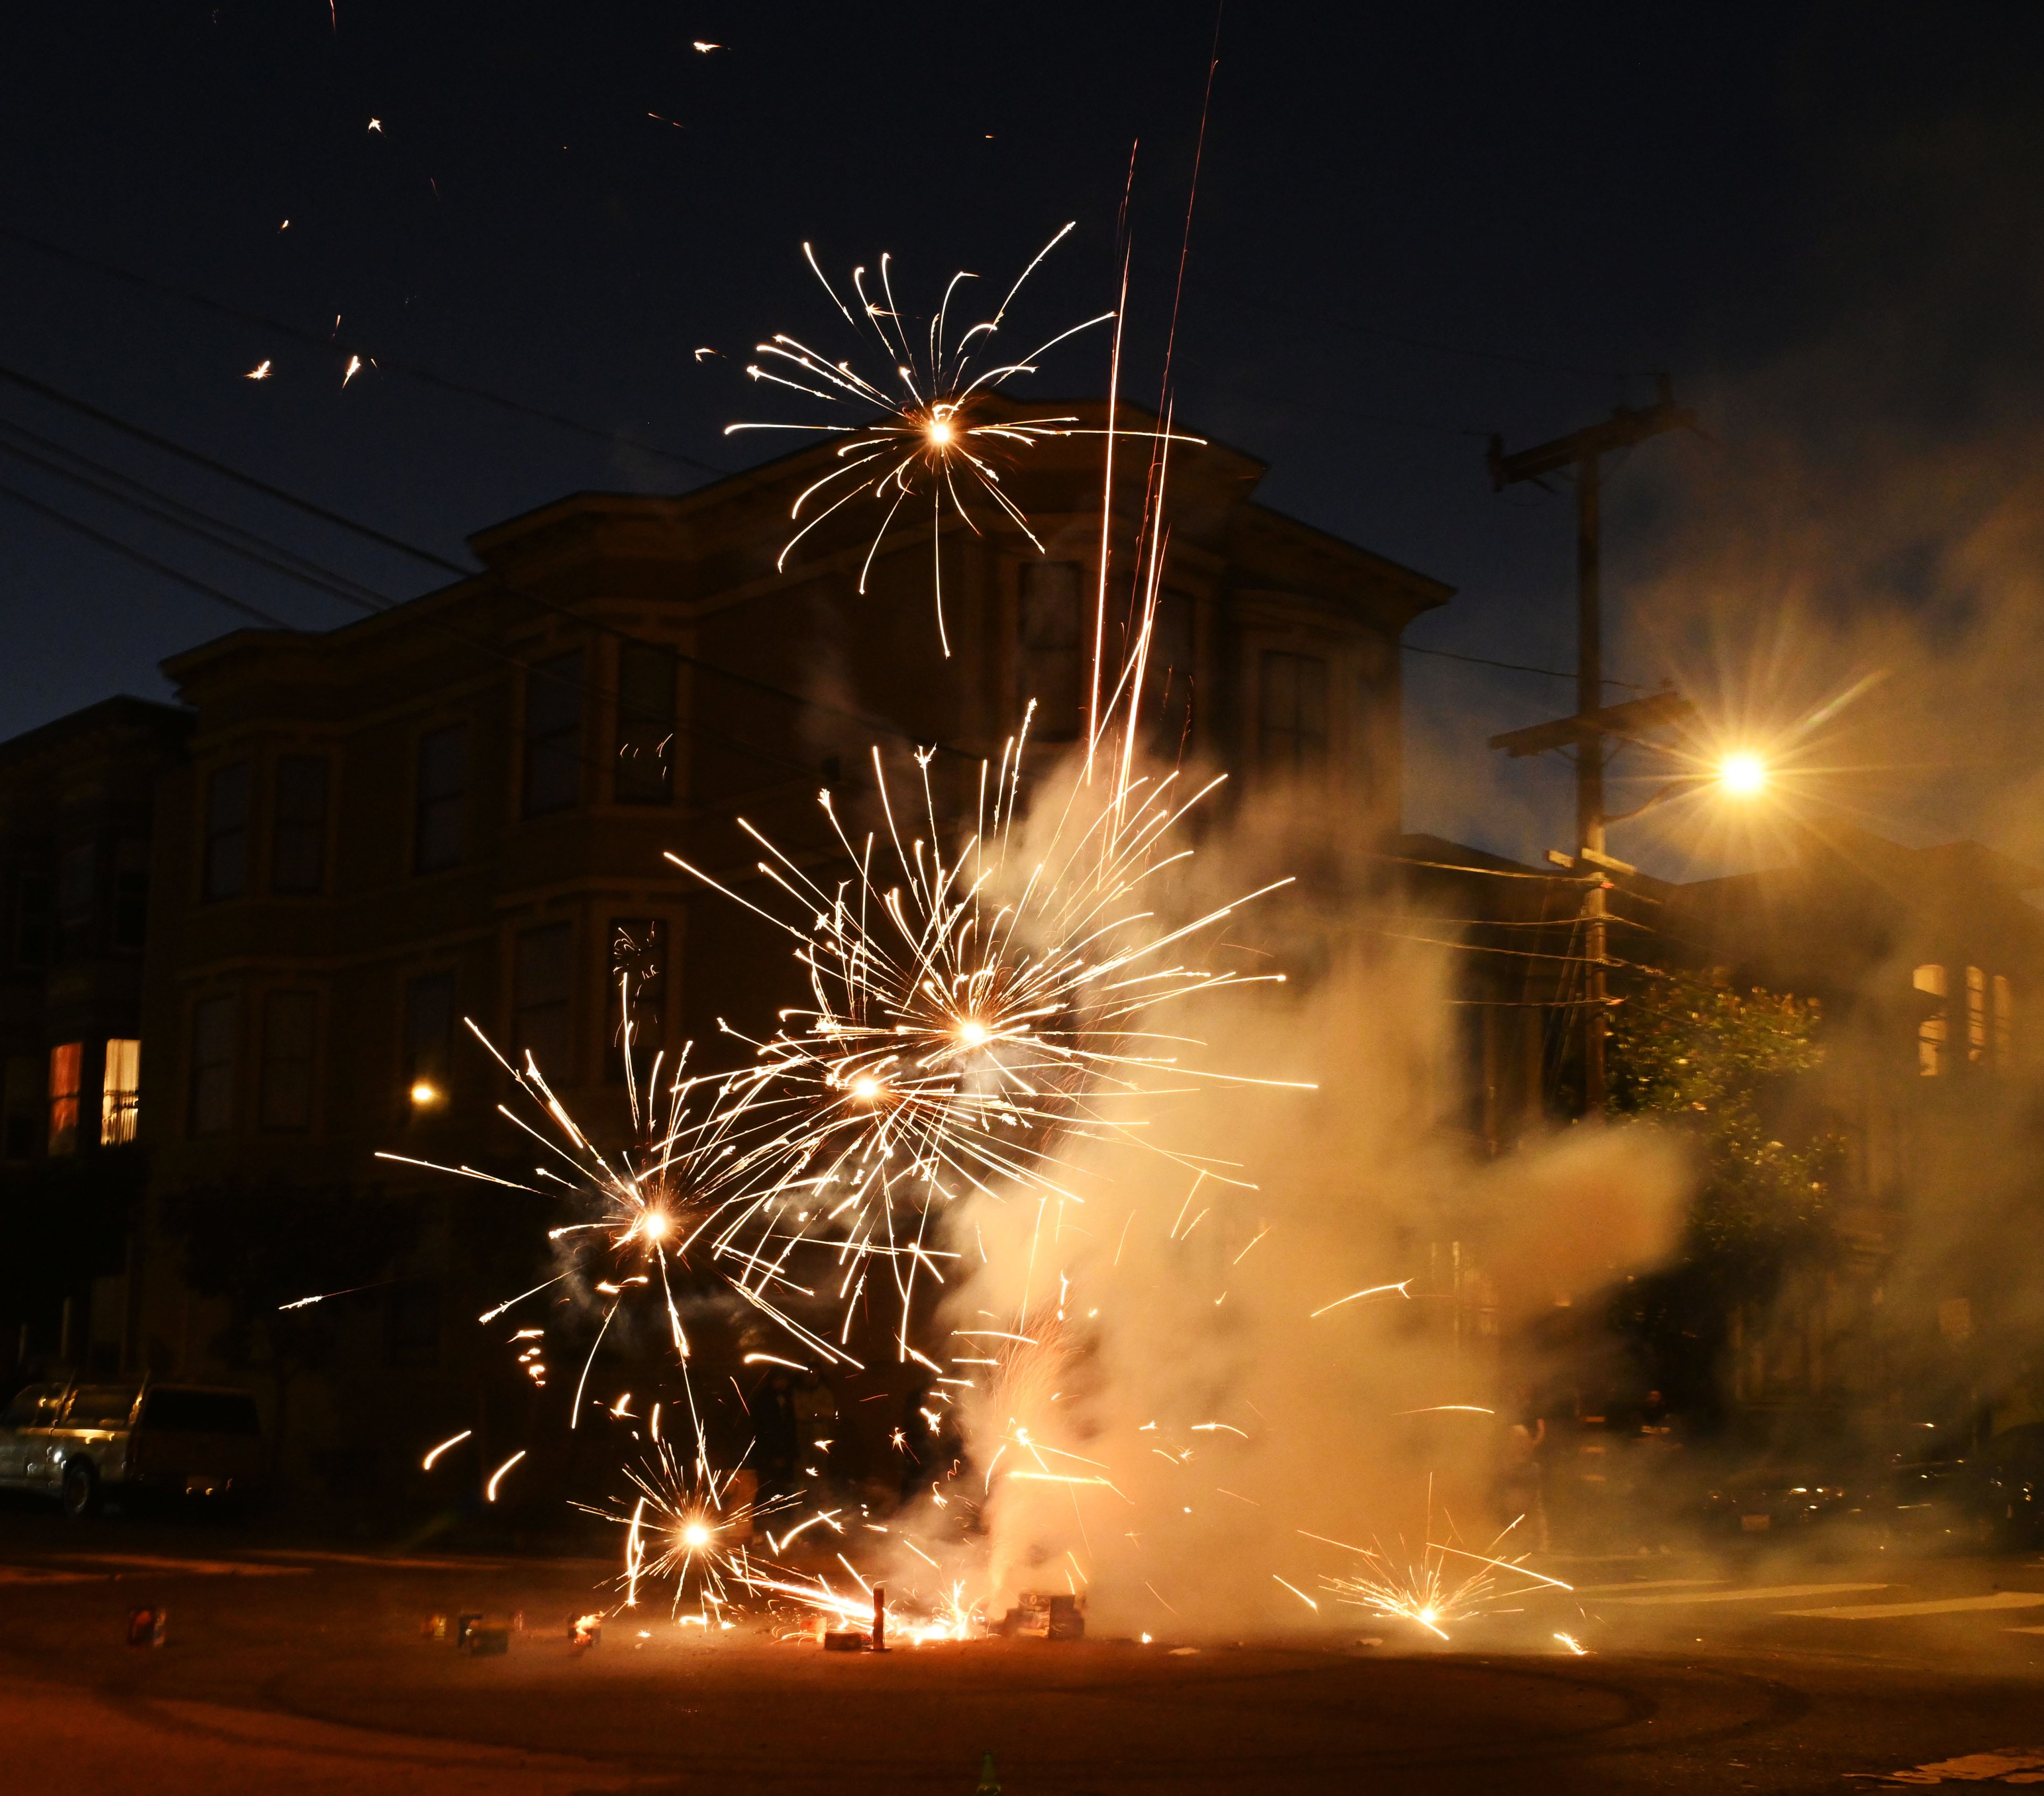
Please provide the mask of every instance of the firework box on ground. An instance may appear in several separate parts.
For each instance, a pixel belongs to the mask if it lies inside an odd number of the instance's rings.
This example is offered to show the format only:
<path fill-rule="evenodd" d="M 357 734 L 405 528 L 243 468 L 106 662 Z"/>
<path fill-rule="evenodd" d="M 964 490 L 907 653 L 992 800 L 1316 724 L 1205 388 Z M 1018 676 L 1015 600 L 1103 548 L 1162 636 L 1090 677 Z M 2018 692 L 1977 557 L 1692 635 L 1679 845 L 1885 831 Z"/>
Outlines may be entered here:
<path fill-rule="evenodd" d="M 1023 1592 L 1016 1607 L 1007 1612 L 998 1631 L 1010 1636 L 1062 1641 L 1082 1639 L 1085 1630 L 1083 1599 L 1062 1593 Z"/>
<path fill-rule="evenodd" d="M 569 1624 L 568 1636 L 571 1647 L 579 1653 L 601 1644 L 602 1617 L 594 1613 L 585 1613 L 573 1619 Z"/>
<path fill-rule="evenodd" d="M 459 1617 L 456 1644 L 459 1651 L 481 1656 L 508 1652 L 509 1628 L 503 1621 L 488 1621 L 481 1612 L 471 1612 Z"/>
<path fill-rule="evenodd" d="M 869 1644 L 868 1636 L 865 1633 L 852 1630 L 829 1630 L 824 1634 L 822 1644 L 825 1652 L 858 1652 L 867 1650 Z"/>
<path fill-rule="evenodd" d="M 167 1610 L 161 1606 L 131 1609 L 128 1613 L 127 1642 L 129 1646 L 152 1648 L 162 1647 L 165 1644 Z"/>
<path fill-rule="evenodd" d="M 431 1613 L 425 1617 L 421 1626 L 422 1637 L 437 1641 L 445 1641 L 451 1637 L 450 1618 L 445 1613 Z"/>

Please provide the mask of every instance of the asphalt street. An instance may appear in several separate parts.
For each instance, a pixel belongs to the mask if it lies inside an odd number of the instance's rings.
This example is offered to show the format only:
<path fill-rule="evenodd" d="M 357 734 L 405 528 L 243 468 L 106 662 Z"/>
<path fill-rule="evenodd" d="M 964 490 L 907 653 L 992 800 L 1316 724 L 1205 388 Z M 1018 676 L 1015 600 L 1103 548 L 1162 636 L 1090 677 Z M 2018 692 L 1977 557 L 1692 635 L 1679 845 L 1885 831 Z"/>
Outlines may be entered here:
<path fill-rule="evenodd" d="M 1409 1625 L 1351 1610 L 1315 1632 L 1253 1640 L 985 1640 L 842 1656 L 761 1622 L 715 1635 L 670 1622 L 659 1607 L 610 1618 L 595 1649 L 570 1646 L 570 1619 L 614 1600 L 608 1564 L 279 1545 L 221 1529 L 102 1518 L 75 1523 L 19 1505 L 0 1513 L 0 1783 L 11 1788 L 137 1788 L 170 1796 L 236 1789 L 565 1796 L 580 1791 L 973 1792 L 987 1750 L 1008 1794 L 1365 1789 L 1374 1791 L 1800 1791 L 2044 1783 L 2044 1563 L 2036 1557 L 1674 1557 L 1543 1562 L 1571 1585 L 1453 1627 L 1447 1644 Z M 423 1632 L 428 1615 L 521 1617 L 503 1655 L 471 1656 Z M 159 1604 L 167 1612 L 162 1647 L 126 1644 L 129 1610 Z"/>

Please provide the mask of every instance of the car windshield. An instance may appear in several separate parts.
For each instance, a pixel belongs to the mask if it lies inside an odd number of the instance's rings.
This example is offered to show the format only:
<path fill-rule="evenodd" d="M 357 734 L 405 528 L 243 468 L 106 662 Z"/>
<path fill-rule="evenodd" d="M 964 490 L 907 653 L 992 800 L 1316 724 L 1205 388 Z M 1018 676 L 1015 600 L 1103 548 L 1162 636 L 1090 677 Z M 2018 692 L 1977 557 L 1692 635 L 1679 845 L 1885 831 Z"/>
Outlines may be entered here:
<path fill-rule="evenodd" d="M 76 1391 L 66 1414 L 66 1425 L 74 1428 L 108 1429 L 126 1427 L 138 1393 L 136 1386 L 85 1387 Z"/>
<path fill-rule="evenodd" d="M 151 1429 L 199 1433 L 254 1436 L 260 1432 L 254 1399 L 244 1393 L 159 1388 L 151 1390 L 143 1414 L 143 1425 Z"/>
<path fill-rule="evenodd" d="M 17 1429 L 49 1425 L 62 1402 L 64 1387 L 60 1386 L 29 1386 L 15 1395 L 0 1421 L 0 1425 Z"/>

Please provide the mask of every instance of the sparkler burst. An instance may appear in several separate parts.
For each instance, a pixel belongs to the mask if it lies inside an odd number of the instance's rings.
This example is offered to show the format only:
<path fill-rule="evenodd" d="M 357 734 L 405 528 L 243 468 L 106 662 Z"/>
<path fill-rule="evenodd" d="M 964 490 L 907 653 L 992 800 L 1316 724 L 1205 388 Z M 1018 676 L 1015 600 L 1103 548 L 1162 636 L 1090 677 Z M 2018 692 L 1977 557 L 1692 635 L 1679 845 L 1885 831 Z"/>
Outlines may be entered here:
<path fill-rule="evenodd" d="M 984 402 L 1014 377 L 1038 372 L 1039 359 L 1066 340 L 1115 317 L 1111 310 L 1058 333 L 1016 361 L 1001 361 L 993 340 L 1025 283 L 1075 225 L 1067 222 L 1024 268 L 991 317 L 953 334 L 950 309 L 962 283 L 978 278 L 963 270 L 953 275 L 924 333 L 916 331 L 894 299 L 890 255 L 882 254 L 870 291 L 866 267 L 855 267 L 850 282 L 856 312 L 823 273 L 811 244 L 803 244 L 804 258 L 838 312 L 869 351 L 875 344 L 892 371 L 876 379 L 784 333 L 757 345 L 749 379 L 863 415 L 849 422 L 734 422 L 724 431 L 790 430 L 843 436 L 833 458 L 841 464 L 805 488 L 793 502 L 790 518 L 798 525 L 775 563 L 782 570 L 796 545 L 826 519 L 863 494 L 882 509 L 858 579 L 862 595 L 874 560 L 897 513 L 912 501 L 931 517 L 934 595 L 939 640 L 949 656 L 941 582 L 941 537 L 947 509 L 980 535 L 979 515 L 1003 517 L 1043 552 L 1025 513 L 1003 489 L 1001 472 L 1021 452 L 1049 438 L 1085 435 L 1157 437 L 1157 432 L 1081 426 L 1076 416 L 1002 417 Z"/>

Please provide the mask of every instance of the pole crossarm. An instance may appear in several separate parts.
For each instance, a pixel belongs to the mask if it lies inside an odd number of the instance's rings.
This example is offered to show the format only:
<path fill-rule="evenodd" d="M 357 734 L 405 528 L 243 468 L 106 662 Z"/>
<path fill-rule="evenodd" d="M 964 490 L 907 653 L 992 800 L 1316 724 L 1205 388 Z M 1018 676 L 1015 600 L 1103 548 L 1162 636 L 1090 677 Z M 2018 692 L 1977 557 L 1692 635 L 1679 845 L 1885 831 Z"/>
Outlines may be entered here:
<path fill-rule="evenodd" d="M 1655 730 L 1693 722 L 1698 715 L 1692 703 L 1680 694 L 1671 690 L 1496 735 L 1489 739 L 1489 747 L 1504 749 L 1510 758 L 1522 758 L 1598 737 L 1632 738 Z"/>
<path fill-rule="evenodd" d="M 1681 428 L 1701 433 L 1695 410 L 1675 404 L 1665 376 L 1659 399 L 1648 407 L 1616 407 L 1610 417 L 1557 439 L 1508 454 L 1504 450 L 1502 437 L 1492 436 L 1487 460 L 1494 490 L 1501 491 L 1508 485 L 1530 481 L 1591 462 L 1603 454 L 1634 447 L 1656 435 Z"/>

